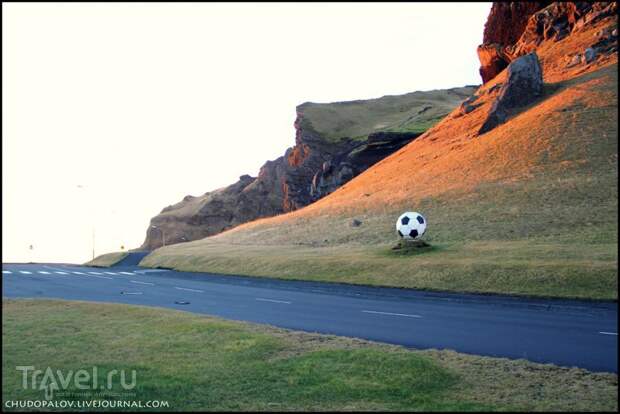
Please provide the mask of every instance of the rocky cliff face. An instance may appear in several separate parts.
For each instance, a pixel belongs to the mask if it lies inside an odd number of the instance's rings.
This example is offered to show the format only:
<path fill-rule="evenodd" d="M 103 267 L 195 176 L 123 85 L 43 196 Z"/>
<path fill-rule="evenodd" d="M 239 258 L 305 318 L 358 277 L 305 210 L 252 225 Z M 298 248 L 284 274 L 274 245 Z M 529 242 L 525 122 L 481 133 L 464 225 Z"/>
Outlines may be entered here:
<path fill-rule="evenodd" d="M 328 161 L 324 162 L 320 169 L 316 172 L 312 179 L 310 190 L 310 196 L 313 201 L 322 197 L 334 191 L 348 181 L 382 159 L 386 157 L 418 137 L 422 133 L 384 132 L 377 132 L 369 135 L 367 140 L 355 146 L 352 150 L 348 150 L 337 154 Z"/>
<path fill-rule="evenodd" d="M 498 2 L 493 4 L 484 31 L 483 44 L 479 46 L 477 51 L 481 65 L 480 72 L 483 82 L 486 83 L 507 67 L 511 62 L 519 57 L 532 52 L 544 41 L 560 41 L 574 31 L 579 31 L 588 25 L 606 17 L 617 13 L 617 2 L 538 2 Z M 615 38 L 610 34 L 599 43 L 593 44 L 593 51 L 600 53 L 611 53 L 617 50 L 617 32 Z"/>
<path fill-rule="evenodd" d="M 263 165 L 256 178 L 245 174 L 234 184 L 197 197 L 187 196 L 180 202 L 165 208 L 151 220 L 144 244 L 139 248 L 150 250 L 160 247 L 165 241 L 166 245 L 199 239 L 217 234 L 242 223 L 299 209 L 330 193 L 372 165 L 410 142 L 444 116 L 475 91 L 476 85 L 448 90 L 421 92 L 398 96 L 391 96 L 365 101 L 342 102 L 331 104 L 306 103 L 298 106 L 295 124 L 295 146 L 286 150 L 284 155 Z"/>

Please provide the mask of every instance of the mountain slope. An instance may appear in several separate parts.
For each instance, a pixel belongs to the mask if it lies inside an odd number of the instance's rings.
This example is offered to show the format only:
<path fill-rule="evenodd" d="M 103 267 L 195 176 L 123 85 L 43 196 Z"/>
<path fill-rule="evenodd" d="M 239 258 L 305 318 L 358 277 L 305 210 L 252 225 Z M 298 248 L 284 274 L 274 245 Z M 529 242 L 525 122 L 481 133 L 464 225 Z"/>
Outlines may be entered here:
<path fill-rule="evenodd" d="M 476 90 L 475 85 L 445 90 L 422 91 L 396 96 L 386 96 L 375 99 L 323 104 L 305 103 L 297 107 L 296 132 L 296 145 L 288 149 L 282 157 L 264 164 L 256 178 L 245 174 L 234 184 L 197 197 L 187 196 L 179 203 L 164 208 L 161 213 L 152 219 L 141 250 L 149 250 L 162 246 L 165 238 L 166 245 L 204 238 L 235 226 L 258 218 L 272 216 L 298 209 L 328 194 L 375 163 L 410 142 L 436 123 Z"/>
<path fill-rule="evenodd" d="M 567 26 L 568 36 L 535 37 L 530 22 L 542 20 L 539 16 L 567 12 L 553 4 L 531 16 L 522 38 L 531 42 L 522 44 L 537 52 L 543 70 L 544 82 L 543 95 L 510 116 L 507 122 L 482 135 L 478 133 L 496 98 L 497 86 L 507 81 L 505 69 L 477 90 L 476 106 L 470 113 L 458 108 L 422 136 L 376 164 L 328 196 L 298 211 L 267 219 L 256 220 L 213 237 L 155 251 L 141 263 L 150 266 L 169 266 L 181 269 L 435 289 L 569 297 L 613 299 L 617 297 L 617 18 L 614 4 L 607 3 L 585 12 Z M 404 209 L 425 213 L 429 224 L 426 240 L 434 246 L 428 253 L 402 257 L 389 248 L 395 243 L 394 222 Z M 594 59 L 586 59 L 588 47 L 596 51 Z M 363 222 L 358 226 L 350 226 L 353 218 Z M 554 19 L 562 19 L 562 15 L 550 15 Z"/>

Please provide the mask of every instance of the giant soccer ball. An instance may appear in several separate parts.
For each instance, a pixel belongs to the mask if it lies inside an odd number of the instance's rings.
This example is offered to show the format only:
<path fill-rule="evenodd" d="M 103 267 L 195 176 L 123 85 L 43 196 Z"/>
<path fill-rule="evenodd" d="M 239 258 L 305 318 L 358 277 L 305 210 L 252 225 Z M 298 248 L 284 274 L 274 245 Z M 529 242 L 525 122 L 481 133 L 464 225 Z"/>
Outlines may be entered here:
<path fill-rule="evenodd" d="M 425 233 L 427 225 L 426 219 L 420 214 L 416 212 L 404 212 L 398 219 L 396 224 L 396 228 L 397 232 L 402 238 L 412 240 L 410 239 L 415 239 L 421 236 Z"/>

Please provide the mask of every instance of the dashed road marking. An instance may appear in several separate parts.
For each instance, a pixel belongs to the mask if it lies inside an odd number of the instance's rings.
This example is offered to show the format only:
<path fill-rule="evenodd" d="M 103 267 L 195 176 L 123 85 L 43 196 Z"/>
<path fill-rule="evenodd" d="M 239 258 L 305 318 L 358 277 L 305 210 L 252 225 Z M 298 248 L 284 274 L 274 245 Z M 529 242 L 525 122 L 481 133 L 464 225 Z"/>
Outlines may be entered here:
<path fill-rule="evenodd" d="M 109 275 L 117 275 L 117 273 L 109 272 L 102 272 Z"/>
<path fill-rule="evenodd" d="M 179 287 L 175 287 L 175 289 L 187 291 L 197 292 L 200 293 L 204 293 L 204 291 L 202 290 L 194 289 Z"/>
<path fill-rule="evenodd" d="M 12 274 L 12 272 L 7 270 L 3 270 L 2 273 L 5 274 Z"/>
<path fill-rule="evenodd" d="M 101 275 L 101 273 L 95 272 L 91 272 L 93 271 L 87 273 L 90 273 L 88 274 L 97 275 Z"/>
<path fill-rule="evenodd" d="M 48 268 L 46 269 L 57 270 L 61 270 L 59 271 L 65 270 L 65 269 L 54 267 L 45 265 L 42 267 Z"/>
<path fill-rule="evenodd" d="M 32 274 L 32 272 L 28 271 L 18 271 L 22 274 Z"/>
<path fill-rule="evenodd" d="M 63 275 L 67 275 L 69 273 L 59 271 L 55 271 L 54 273 Z"/>
<path fill-rule="evenodd" d="M 258 301 L 261 301 L 279 303 L 286 304 L 290 304 L 293 302 L 287 301 L 279 300 L 260 298 L 254 298 Z"/>
<path fill-rule="evenodd" d="M 91 275 L 89 276 L 92 277 L 107 279 L 112 280 L 113 278 L 107 276 Z"/>
<path fill-rule="evenodd" d="M 600 332 L 599 333 L 599 334 L 608 335 L 612 335 L 616 336 L 619 334 L 616 332 L 608 332 L 602 331 Z"/>
<path fill-rule="evenodd" d="M 74 274 L 81 275 L 85 275 L 85 273 L 75 271 L 71 272 Z"/>
<path fill-rule="evenodd" d="M 152 273 L 163 272 L 168 272 L 171 270 L 165 269 L 150 269 L 148 270 L 136 270 L 135 273 L 140 274 Z"/>
<path fill-rule="evenodd" d="M 121 294 L 128 295 L 141 295 L 144 293 L 140 292 L 121 292 Z"/>
<path fill-rule="evenodd" d="M 413 314 L 406 314 L 398 313 L 386 312 L 376 311 L 366 310 L 362 310 L 363 313 L 377 314 L 394 316 L 398 316 L 416 318 L 422 318 L 422 316 Z"/>
<path fill-rule="evenodd" d="M 147 285 L 152 285 L 150 286 L 154 285 L 154 283 L 144 282 L 132 280 L 129 281 L 132 283 Z"/>
<path fill-rule="evenodd" d="M 39 274 L 50 274 L 50 272 L 44 271 L 38 271 Z"/>
<path fill-rule="evenodd" d="M 133 273 L 121 271 L 121 272 L 118 273 L 126 275 L 130 275 L 134 276 L 135 274 Z"/>

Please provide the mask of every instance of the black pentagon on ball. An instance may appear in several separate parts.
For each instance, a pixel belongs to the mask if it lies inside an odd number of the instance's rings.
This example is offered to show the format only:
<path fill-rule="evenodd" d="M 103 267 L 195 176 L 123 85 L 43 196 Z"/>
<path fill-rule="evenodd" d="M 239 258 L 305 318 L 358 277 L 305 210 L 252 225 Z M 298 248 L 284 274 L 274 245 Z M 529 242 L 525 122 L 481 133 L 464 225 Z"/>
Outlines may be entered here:
<path fill-rule="evenodd" d="M 404 237 L 400 230 L 398 230 L 398 234 L 402 237 Z"/>
<path fill-rule="evenodd" d="M 410 219 L 410 218 L 406 216 L 401 219 L 402 226 L 403 225 L 407 225 L 409 223 Z"/>
<path fill-rule="evenodd" d="M 424 224 L 424 218 L 420 215 L 419 214 L 416 218 L 417 220 L 420 224 Z"/>
<path fill-rule="evenodd" d="M 409 236 L 413 238 L 416 238 L 418 235 L 418 231 L 415 229 L 414 229 L 410 231 Z"/>

